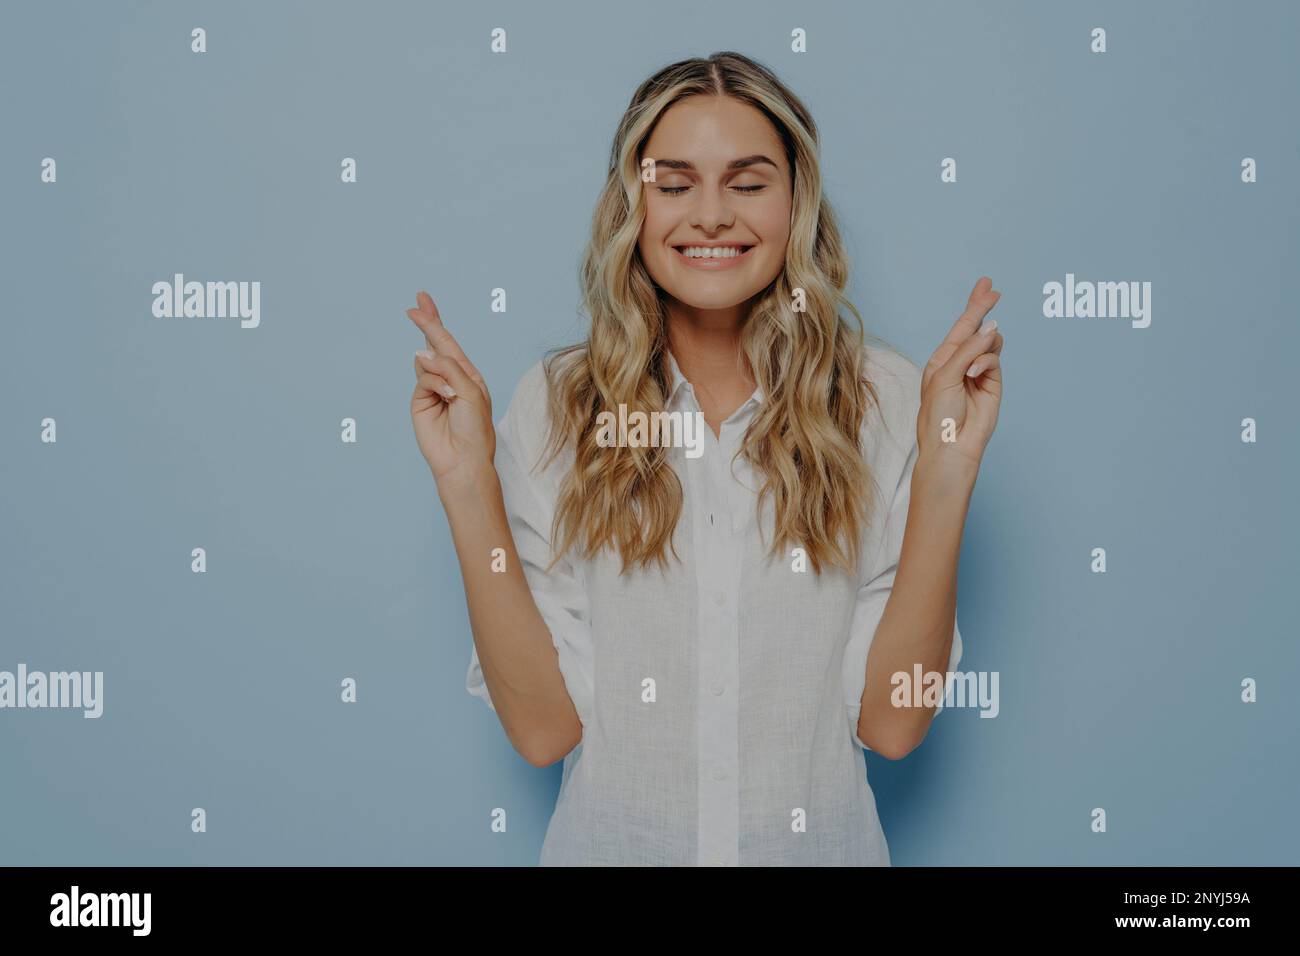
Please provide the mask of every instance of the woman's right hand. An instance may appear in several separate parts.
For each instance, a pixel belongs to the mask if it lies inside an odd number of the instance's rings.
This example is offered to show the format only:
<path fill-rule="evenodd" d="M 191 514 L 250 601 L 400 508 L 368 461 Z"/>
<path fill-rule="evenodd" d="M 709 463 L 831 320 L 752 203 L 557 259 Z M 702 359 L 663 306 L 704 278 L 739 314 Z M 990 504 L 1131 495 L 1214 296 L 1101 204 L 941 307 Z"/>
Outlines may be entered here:
<path fill-rule="evenodd" d="M 423 331 L 432 358 L 417 352 L 414 361 L 417 382 L 411 401 L 412 421 L 420 450 L 440 486 L 462 478 L 473 483 L 484 468 L 493 469 L 496 441 L 491 399 L 484 379 L 443 324 L 433 300 L 423 291 L 417 295 L 418 308 L 407 310 L 407 315 Z"/>

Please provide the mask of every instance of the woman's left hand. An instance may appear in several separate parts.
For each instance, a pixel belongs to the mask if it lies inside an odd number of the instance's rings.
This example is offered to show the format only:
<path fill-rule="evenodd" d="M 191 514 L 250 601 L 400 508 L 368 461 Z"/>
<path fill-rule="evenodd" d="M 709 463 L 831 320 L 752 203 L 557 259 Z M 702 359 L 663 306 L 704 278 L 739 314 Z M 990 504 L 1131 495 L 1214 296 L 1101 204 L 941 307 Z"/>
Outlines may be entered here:
<path fill-rule="evenodd" d="M 996 321 L 985 324 L 983 333 L 978 331 L 985 316 L 999 300 L 1000 293 L 993 291 L 991 278 L 981 276 L 973 289 L 966 308 L 922 371 L 921 402 L 917 425 L 918 457 L 933 463 L 930 469 L 951 470 L 973 479 L 997 421 L 1002 389 L 999 354 L 1003 344 L 1003 335 L 996 330 Z"/>

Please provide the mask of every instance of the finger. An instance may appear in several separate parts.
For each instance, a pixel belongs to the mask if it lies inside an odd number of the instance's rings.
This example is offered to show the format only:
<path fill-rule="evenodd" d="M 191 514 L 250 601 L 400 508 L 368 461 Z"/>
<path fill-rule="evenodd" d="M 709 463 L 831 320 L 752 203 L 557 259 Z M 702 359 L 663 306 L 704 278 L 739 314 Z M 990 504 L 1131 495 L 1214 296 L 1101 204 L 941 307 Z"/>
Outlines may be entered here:
<path fill-rule="evenodd" d="M 411 412 L 413 419 L 418 415 L 429 413 L 431 420 L 436 422 L 448 413 L 448 402 L 435 393 L 431 393 L 417 385 L 413 391 L 411 402 Z"/>
<path fill-rule="evenodd" d="M 448 354 L 457 360 L 471 380 L 476 383 L 487 399 L 488 391 L 484 377 L 468 358 L 450 333 L 429 318 L 429 314 L 420 310 L 411 309 L 406 312 L 425 334 L 431 352 Z"/>
<path fill-rule="evenodd" d="M 422 387 L 434 392 L 444 399 L 450 400 L 456 398 L 456 392 L 446 378 L 431 371 L 425 367 L 427 360 L 417 353 L 414 360 L 417 382 Z"/>
<path fill-rule="evenodd" d="M 443 322 L 435 304 L 428 294 L 422 291 L 417 294 L 418 309 L 406 311 L 408 315 L 420 326 L 434 351 L 448 353 L 464 364 L 467 372 L 473 380 L 482 380 L 482 375 L 469 359 Z"/>
<path fill-rule="evenodd" d="M 983 326 L 982 331 L 970 337 L 954 350 L 948 361 L 933 373 L 943 387 L 950 387 L 959 385 L 965 373 L 973 361 L 992 350 L 998 333 L 996 320 L 991 320 Z"/>
<path fill-rule="evenodd" d="M 464 373 L 481 394 L 490 417 L 492 413 L 492 400 L 485 381 L 477 372 L 465 368 L 467 362 L 453 359 L 461 368 Z M 431 349 L 425 350 L 418 350 L 415 355 L 431 359 L 443 354 Z"/>
<path fill-rule="evenodd" d="M 1004 338 L 999 327 L 999 331 L 995 332 L 992 343 L 984 350 L 986 353 L 1000 354 L 1003 348 Z"/>
<path fill-rule="evenodd" d="M 989 352 L 976 358 L 966 373 L 967 377 L 974 379 L 987 372 L 993 377 L 1000 380 L 1000 358 L 997 354 Z"/>
<path fill-rule="evenodd" d="M 978 280 L 969 298 L 965 309 L 956 321 L 943 341 L 943 345 L 953 344 L 958 346 L 978 330 L 985 316 L 1000 298 L 1000 293 L 992 290 L 992 280 L 985 275 Z"/>
<path fill-rule="evenodd" d="M 458 359 L 466 357 L 443 323 L 440 313 L 431 297 L 422 290 L 417 293 L 417 308 L 407 310 L 408 316 L 412 318 L 425 334 L 430 346 L 436 351 L 446 351 L 455 355 Z M 443 339 L 444 334 L 447 338 Z"/>
<path fill-rule="evenodd" d="M 932 354 L 923 370 L 922 381 L 923 388 L 927 386 L 930 379 L 937 371 L 946 365 L 961 346 L 977 334 L 983 319 L 1000 298 L 1000 293 L 991 290 L 991 280 L 982 276 L 974 288 L 964 311 L 958 318 L 941 343 Z"/>
<path fill-rule="evenodd" d="M 432 360 L 421 355 L 417 357 L 426 369 L 439 375 L 448 381 L 456 393 L 458 398 L 473 402 L 480 401 L 489 401 L 484 391 L 478 387 L 478 383 L 471 379 L 458 360 L 444 354 L 437 354 Z"/>
<path fill-rule="evenodd" d="M 417 384 L 423 391 L 448 403 L 457 398 L 453 389 L 445 379 L 435 373 L 425 372 L 417 377 Z"/>
<path fill-rule="evenodd" d="M 432 355 L 424 351 L 416 351 L 415 356 L 415 362 L 417 374 L 417 381 L 421 375 L 433 375 L 446 387 L 438 390 L 440 395 L 449 400 L 457 397 L 457 391 L 444 374 L 440 374 L 435 363 L 436 355 Z"/>
<path fill-rule="evenodd" d="M 429 312 L 419 309 L 407 309 L 406 313 L 422 332 L 430 349 L 436 352 L 441 351 L 452 353 L 452 346 L 455 340 L 434 315 Z"/>

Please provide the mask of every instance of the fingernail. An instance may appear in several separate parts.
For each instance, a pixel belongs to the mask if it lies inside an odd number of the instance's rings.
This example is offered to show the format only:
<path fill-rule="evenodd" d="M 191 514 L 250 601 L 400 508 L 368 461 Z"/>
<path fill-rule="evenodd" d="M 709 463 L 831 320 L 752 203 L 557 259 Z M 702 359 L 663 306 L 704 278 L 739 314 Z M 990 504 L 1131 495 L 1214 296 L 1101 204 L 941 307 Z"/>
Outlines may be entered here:
<path fill-rule="evenodd" d="M 438 392 L 446 398 L 455 398 L 457 394 L 451 386 L 445 384 L 438 386 Z"/>
<path fill-rule="evenodd" d="M 978 363 L 971 365 L 966 374 L 969 377 L 975 377 L 979 374 L 981 370 L 978 365 Z"/>
<path fill-rule="evenodd" d="M 997 320 L 990 320 L 981 330 L 981 334 L 987 336 L 992 334 L 997 328 Z"/>
<path fill-rule="evenodd" d="M 427 349 L 423 350 L 418 350 L 415 354 L 429 360 L 433 360 L 436 356 L 432 350 Z"/>

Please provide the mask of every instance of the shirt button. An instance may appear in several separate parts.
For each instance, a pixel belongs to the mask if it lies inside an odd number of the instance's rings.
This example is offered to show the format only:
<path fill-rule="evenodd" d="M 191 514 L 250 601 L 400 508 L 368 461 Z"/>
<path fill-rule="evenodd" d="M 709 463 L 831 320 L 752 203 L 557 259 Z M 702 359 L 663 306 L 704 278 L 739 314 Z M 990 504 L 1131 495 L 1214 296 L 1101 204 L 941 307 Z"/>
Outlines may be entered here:
<path fill-rule="evenodd" d="M 710 862 L 712 866 L 725 866 L 726 864 L 724 860 L 720 858 L 716 858 Z"/>
<path fill-rule="evenodd" d="M 713 599 L 714 603 L 720 606 L 726 603 L 726 594 L 720 590 L 713 593 Z"/>
<path fill-rule="evenodd" d="M 713 779 L 718 782 L 725 780 L 727 776 L 727 772 L 725 768 L 720 765 L 713 770 Z"/>
<path fill-rule="evenodd" d="M 711 685 L 711 691 L 715 696 L 719 696 L 723 694 L 725 689 L 725 683 L 720 679 L 716 679 Z"/>

